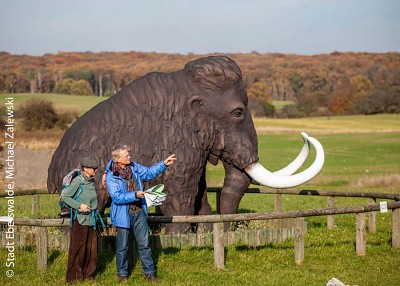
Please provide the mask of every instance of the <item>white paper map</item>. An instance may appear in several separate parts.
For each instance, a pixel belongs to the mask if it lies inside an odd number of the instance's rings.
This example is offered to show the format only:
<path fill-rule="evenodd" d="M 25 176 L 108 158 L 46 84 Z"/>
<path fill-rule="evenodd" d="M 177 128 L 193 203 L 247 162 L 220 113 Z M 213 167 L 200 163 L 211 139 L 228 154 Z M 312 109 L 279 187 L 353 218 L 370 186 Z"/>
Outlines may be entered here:
<path fill-rule="evenodd" d="M 164 200 L 166 199 L 166 194 L 165 194 L 162 192 L 164 188 L 164 184 L 160 184 L 150 188 L 145 191 L 145 196 L 147 207 L 161 205 Z"/>

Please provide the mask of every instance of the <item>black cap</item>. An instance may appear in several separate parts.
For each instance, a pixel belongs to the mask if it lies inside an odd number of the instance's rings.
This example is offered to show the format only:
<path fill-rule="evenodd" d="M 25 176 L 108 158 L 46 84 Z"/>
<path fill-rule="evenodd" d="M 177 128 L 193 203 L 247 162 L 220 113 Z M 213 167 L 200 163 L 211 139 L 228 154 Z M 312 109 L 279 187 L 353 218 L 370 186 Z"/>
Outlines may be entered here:
<path fill-rule="evenodd" d="M 82 167 L 86 167 L 95 169 L 99 167 L 98 166 L 97 160 L 93 159 L 95 158 L 88 157 L 84 157 L 81 161 L 81 165 Z"/>

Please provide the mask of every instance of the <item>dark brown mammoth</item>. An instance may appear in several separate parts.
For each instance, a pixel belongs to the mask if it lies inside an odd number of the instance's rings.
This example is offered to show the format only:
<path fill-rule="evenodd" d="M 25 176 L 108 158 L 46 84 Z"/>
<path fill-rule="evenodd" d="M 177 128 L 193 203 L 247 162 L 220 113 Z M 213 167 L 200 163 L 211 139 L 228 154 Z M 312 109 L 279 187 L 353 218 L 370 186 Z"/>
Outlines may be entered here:
<path fill-rule="evenodd" d="M 53 156 L 48 172 L 48 192 L 61 191 L 63 176 L 70 170 L 78 166 L 80 158 L 89 153 L 94 155 L 103 169 L 108 160 L 113 146 L 124 144 L 129 145 L 133 161 L 149 166 L 171 154 L 176 154 L 179 160 L 169 169 L 155 179 L 147 183 L 146 187 L 163 182 L 168 197 L 159 210 L 165 215 L 182 215 L 211 214 L 211 208 L 207 200 L 205 171 L 207 160 L 214 164 L 221 160 L 225 169 L 225 177 L 221 195 L 220 209 L 222 214 L 235 213 L 242 197 L 252 180 L 264 185 L 276 188 L 285 188 L 299 185 L 313 178 L 321 170 L 324 160 L 324 152 L 318 141 L 303 133 L 304 145 L 298 157 L 284 169 L 273 173 L 266 170 L 258 163 L 257 146 L 257 136 L 250 113 L 247 107 L 248 100 L 240 69 L 234 61 L 225 56 L 211 56 L 197 59 L 186 64 L 184 69 L 170 73 L 150 73 L 132 82 L 122 90 L 107 100 L 94 107 L 77 120 L 66 132 Z M 314 145 L 317 151 L 316 159 L 310 167 L 301 173 L 293 175 L 303 164 L 307 157 L 310 143 Z M 96 180 L 96 187 L 101 201 L 100 210 L 105 208 L 104 194 L 100 182 L 101 171 Z M 167 225 L 167 231 L 183 231 L 185 225 Z"/>

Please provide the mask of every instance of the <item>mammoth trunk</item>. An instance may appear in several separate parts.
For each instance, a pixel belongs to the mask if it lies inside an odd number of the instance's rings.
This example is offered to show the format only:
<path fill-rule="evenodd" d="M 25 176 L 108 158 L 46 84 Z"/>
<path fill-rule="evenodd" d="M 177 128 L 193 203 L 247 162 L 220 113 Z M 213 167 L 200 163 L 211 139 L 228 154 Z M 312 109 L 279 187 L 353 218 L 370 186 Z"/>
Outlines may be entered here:
<path fill-rule="evenodd" d="M 258 147 L 258 141 L 255 129 L 252 121 L 250 117 L 244 121 L 242 126 L 237 126 L 236 128 L 231 126 L 226 129 L 219 137 L 218 143 L 214 145 L 214 150 L 219 150 L 212 154 L 217 155 L 214 153 L 219 153 L 221 161 L 226 162 L 231 165 L 241 170 L 245 169 L 245 168 L 253 163 L 258 161 L 258 155 L 257 151 Z"/>
<path fill-rule="evenodd" d="M 223 162 L 225 170 L 225 177 L 223 187 L 221 192 L 220 209 L 221 214 L 232 214 L 237 212 L 240 201 L 244 193 L 247 189 L 250 184 L 250 178 L 246 174 L 246 173 L 236 168 L 227 162 Z"/>

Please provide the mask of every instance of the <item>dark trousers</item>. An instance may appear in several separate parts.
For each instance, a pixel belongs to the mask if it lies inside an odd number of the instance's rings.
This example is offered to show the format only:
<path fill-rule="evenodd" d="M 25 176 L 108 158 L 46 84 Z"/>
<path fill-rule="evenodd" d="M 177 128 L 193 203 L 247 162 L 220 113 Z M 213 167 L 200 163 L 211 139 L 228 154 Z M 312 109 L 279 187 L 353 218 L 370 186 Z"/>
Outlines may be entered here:
<path fill-rule="evenodd" d="M 78 281 L 82 281 L 86 279 L 94 279 L 94 273 L 96 269 L 97 257 L 97 236 L 96 232 L 93 227 L 81 225 L 75 220 L 72 227 L 70 234 L 70 246 L 69 250 L 67 270 L 66 275 L 66 283 L 73 283 Z"/>
<path fill-rule="evenodd" d="M 118 276 L 123 277 L 128 276 L 128 254 L 129 236 L 132 230 L 133 230 L 137 243 L 139 256 L 141 261 L 143 273 L 150 275 L 154 275 L 156 271 L 152 256 L 152 252 L 149 243 L 149 230 L 147 221 L 147 217 L 141 209 L 139 212 L 131 213 L 129 214 L 130 220 L 130 228 L 123 228 L 117 227 L 116 248 L 116 260 L 117 272 Z"/>

